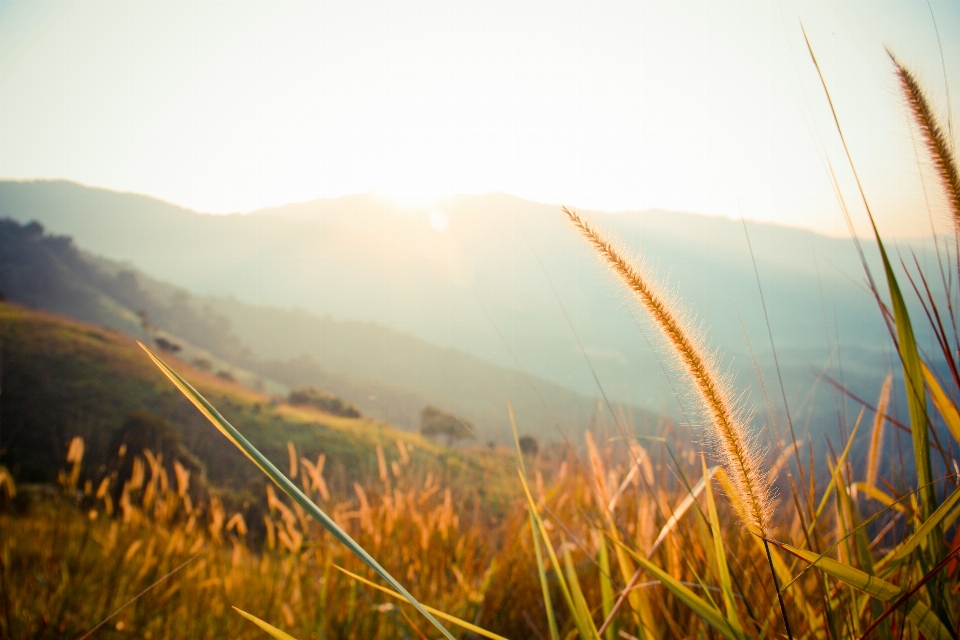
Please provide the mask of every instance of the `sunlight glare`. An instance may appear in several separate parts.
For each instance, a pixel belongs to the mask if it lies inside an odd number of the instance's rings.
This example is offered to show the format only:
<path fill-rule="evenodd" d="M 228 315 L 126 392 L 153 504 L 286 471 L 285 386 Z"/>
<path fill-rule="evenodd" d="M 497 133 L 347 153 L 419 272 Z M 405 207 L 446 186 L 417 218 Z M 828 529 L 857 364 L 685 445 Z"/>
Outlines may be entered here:
<path fill-rule="evenodd" d="M 430 224 L 436 231 L 441 232 L 445 231 L 449 225 L 449 219 L 446 213 L 441 210 L 437 209 L 430 213 Z"/>

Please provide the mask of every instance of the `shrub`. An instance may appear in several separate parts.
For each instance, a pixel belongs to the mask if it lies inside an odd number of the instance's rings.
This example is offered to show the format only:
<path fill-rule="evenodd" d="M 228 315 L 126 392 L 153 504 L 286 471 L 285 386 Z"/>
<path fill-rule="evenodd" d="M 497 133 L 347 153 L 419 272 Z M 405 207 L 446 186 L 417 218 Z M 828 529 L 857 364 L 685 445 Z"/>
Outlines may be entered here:
<path fill-rule="evenodd" d="M 312 387 L 304 387 L 293 390 L 289 395 L 288 402 L 293 405 L 312 407 L 329 414 L 349 418 L 358 418 L 362 415 L 355 405 L 346 402 L 341 398 L 323 390 Z"/>

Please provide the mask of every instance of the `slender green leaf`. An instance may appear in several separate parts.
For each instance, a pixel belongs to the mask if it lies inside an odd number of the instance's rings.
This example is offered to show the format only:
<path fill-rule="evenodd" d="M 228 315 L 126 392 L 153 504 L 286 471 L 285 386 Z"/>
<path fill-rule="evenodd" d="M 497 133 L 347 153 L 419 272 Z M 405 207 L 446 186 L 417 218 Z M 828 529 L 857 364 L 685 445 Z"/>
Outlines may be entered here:
<path fill-rule="evenodd" d="M 889 570 L 894 565 L 903 560 L 919 546 L 933 530 L 939 530 L 941 522 L 954 510 L 960 500 L 960 488 L 954 490 L 938 508 L 931 517 L 926 520 L 909 536 L 877 563 L 877 570 Z"/>
<path fill-rule="evenodd" d="M 455 640 L 451 634 L 394 578 L 366 551 L 281 472 L 237 430 L 198 392 L 174 371 L 142 344 L 138 343 L 158 367 L 173 383 L 224 436 L 236 446 L 266 475 L 283 491 L 336 538 L 376 572 L 382 578 L 399 592 L 450 640 Z"/>
<path fill-rule="evenodd" d="M 815 519 L 810 525 L 808 535 L 811 535 L 815 526 L 828 502 L 832 492 L 836 489 L 837 481 L 836 473 L 831 473 L 831 479 L 826 490 L 823 495 L 815 513 Z M 864 414 L 864 410 L 862 408 L 860 413 L 843 451 L 836 464 L 835 468 L 839 469 L 845 464 L 851 450 L 857 432 Z"/>
<path fill-rule="evenodd" d="M 897 346 L 901 358 L 908 404 L 918 479 L 918 486 L 925 487 L 921 493 L 921 500 L 924 517 L 928 517 L 936 509 L 936 494 L 931 484 L 932 476 L 925 391 L 921 363 L 910 318 L 892 266 L 875 222 L 870 206 L 842 131 L 837 113 L 811 44 L 804 31 L 808 51 L 819 75 L 831 112 L 868 216 L 881 258 L 888 287 L 897 335 Z M 878 303 L 883 307 L 865 260 L 863 264 Z"/>
<path fill-rule="evenodd" d="M 609 554 L 605 538 L 598 529 L 599 549 L 598 558 L 600 575 L 601 597 L 602 609 L 605 620 L 610 614 L 614 605 L 614 592 L 611 577 L 611 570 Z M 616 621 L 614 620 L 605 631 L 605 640 L 614 640 L 618 637 Z"/>
<path fill-rule="evenodd" d="M 558 579 L 559 584 L 580 636 L 584 640 L 600 640 L 594 622 L 588 616 L 585 620 L 579 613 L 578 607 L 566 579 L 549 537 L 548 533 L 538 513 L 536 503 L 531 494 L 526 480 L 518 468 L 518 472 L 528 503 L 529 511 L 533 517 Z"/>
<path fill-rule="evenodd" d="M 427 610 L 436 616 L 479 635 L 496 640 L 506 640 L 504 637 L 431 607 L 425 605 L 421 605 Z M 392 590 L 374 583 L 337 565 L 332 565 L 338 570 L 355 580 L 389 595 L 395 598 L 409 602 L 406 597 Z"/>
<path fill-rule="evenodd" d="M 888 494 L 875 486 L 862 482 L 857 482 L 852 485 L 858 491 L 888 507 L 891 507 L 900 512 L 907 513 L 907 509 L 896 501 Z"/>
<path fill-rule="evenodd" d="M 560 640 L 556 620 L 549 589 L 549 585 L 546 574 L 538 529 L 535 523 L 533 512 L 530 511 L 529 516 L 541 589 L 551 640 Z M 514 438 L 521 474 L 525 476 L 525 467 L 512 405 L 508 401 L 508 411 Z"/>
<path fill-rule="evenodd" d="M 925 363 L 921 362 L 923 376 L 929 390 L 934 404 L 947 426 L 956 442 L 960 443 L 960 414 L 955 403 L 948 397 L 937 380 L 935 376 Z"/>
<path fill-rule="evenodd" d="M 892 502 L 859 524 L 857 529 L 866 527 L 892 509 L 899 509 L 905 511 L 899 503 L 909 499 L 915 494 L 919 492 L 919 487 L 895 500 L 886 496 Z M 791 585 L 802 577 L 815 563 L 813 563 L 793 578 L 789 578 L 789 573 L 785 574 L 787 579 L 780 591 L 785 592 Z M 818 557 L 823 558 L 855 532 L 851 532 L 839 538 L 822 552 Z M 950 514 L 943 518 L 943 523 L 949 527 L 957 516 L 960 515 L 960 510 L 953 510 Z M 716 475 L 724 483 L 724 474 L 722 468 Z M 874 567 L 881 567 L 883 563 L 882 559 Z M 762 546 L 762 540 L 757 538 L 758 544 Z M 778 558 L 774 553 L 774 559 Z M 778 574 L 782 573 L 778 568 Z"/>
<path fill-rule="evenodd" d="M 248 613 L 234 606 L 232 608 L 242 616 L 251 621 L 271 636 L 280 640 L 297 640 L 294 637 L 275 627 L 251 614 Z"/>
<path fill-rule="evenodd" d="M 582 591 L 576 569 L 570 552 L 569 545 L 562 544 L 563 561 L 568 583 L 574 603 L 577 609 L 577 616 L 584 621 L 590 620 L 590 625 L 595 627 L 590 610 Z"/>
<path fill-rule="evenodd" d="M 745 640 L 749 637 L 742 630 L 734 628 L 718 609 L 702 599 L 686 586 L 650 561 L 636 553 L 621 543 L 623 547 L 643 568 L 662 584 L 687 606 L 700 618 L 728 640 Z"/>
<path fill-rule="evenodd" d="M 936 508 L 936 494 L 931 483 L 933 479 L 926 407 L 926 397 L 922 367 L 910 319 L 892 268 L 879 235 L 876 232 L 876 239 L 881 255 L 888 284 L 898 337 L 898 345 L 903 366 L 904 380 L 907 395 L 918 480 L 919 486 L 930 485 L 920 492 L 922 510 L 925 518 L 930 516 Z"/>
<path fill-rule="evenodd" d="M 734 628 L 742 629 L 735 605 L 734 595 L 727 563 L 718 514 L 709 481 L 705 485 L 705 491 L 710 528 L 718 572 L 718 577 L 722 593 L 727 619 Z M 709 478 L 710 474 L 704 458 L 701 454 L 701 460 L 703 471 L 703 478 Z"/>
<path fill-rule="evenodd" d="M 815 565 L 821 571 L 885 603 L 893 603 L 904 594 L 905 590 L 878 577 L 827 557 L 820 556 L 813 552 L 796 548 L 786 544 L 770 541 L 793 555 Z M 953 635 L 943 624 L 937 616 L 920 597 L 911 598 L 907 605 L 906 617 L 913 622 L 926 638 L 940 640 L 953 640 Z"/>

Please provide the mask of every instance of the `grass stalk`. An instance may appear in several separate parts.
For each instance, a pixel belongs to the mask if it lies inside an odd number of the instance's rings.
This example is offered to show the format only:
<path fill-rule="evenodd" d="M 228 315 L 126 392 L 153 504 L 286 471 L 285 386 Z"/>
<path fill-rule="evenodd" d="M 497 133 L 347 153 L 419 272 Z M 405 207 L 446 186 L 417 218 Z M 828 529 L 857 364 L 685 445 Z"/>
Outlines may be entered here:
<path fill-rule="evenodd" d="M 629 263 L 617 247 L 574 211 L 564 207 L 563 211 L 608 266 L 633 295 L 663 334 L 681 366 L 691 378 L 705 415 L 708 419 L 720 455 L 740 495 L 728 496 L 731 500 L 744 502 L 747 527 L 765 537 L 769 528 L 772 497 L 768 478 L 761 466 L 760 456 L 754 440 L 747 431 L 740 408 L 736 407 L 728 383 L 717 372 L 716 359 L 705 349 L 702 337 L 689 327 L 686 318 L 668 298 L 663 289 L 655 280 L 647 275 L 643 267 Z"/>
<path fill-rule="evenodd" d="M 945 193 L 955 230 L 960 229 L 960 173 L 957 168 L 952 142 L 945 131 L 930 104 L 916 77 L 894 54 L 890 49 L 886 50 L 894 66 L 901 89 L 913 119 L 922 134 L 923 140 Z"/>
<path fill-rule="evenodd" d="M 701 335 L 690 327 L 686 317 L 669 298 L 660 284 L 646 273 L 645 267 L 628 262 L 614 243 L 599 232 L 588 222 L 571 209 L 562 208 L 572 223 L 648 314 L 664 336 L 676 359 L 692 380 L 704 414 L 708 419 L 717 450 L 736 488 L 736 492 L 728 494 L 729 500 L 741 504 L 746 526 L 763 539 L 768 537 L 772 506 L 772 495 L 769 477 L 761 466 L 761 456 L 753 436 L 748 433 L 741 410 L 735 403 L 728 383 L 718 372 L 715 356 L 707 351 Z M 781 592 L 776 588 L 788 637 L 792 637 Z M 767 553 L 775 585 L 777 580 L 768 548 Z"/>

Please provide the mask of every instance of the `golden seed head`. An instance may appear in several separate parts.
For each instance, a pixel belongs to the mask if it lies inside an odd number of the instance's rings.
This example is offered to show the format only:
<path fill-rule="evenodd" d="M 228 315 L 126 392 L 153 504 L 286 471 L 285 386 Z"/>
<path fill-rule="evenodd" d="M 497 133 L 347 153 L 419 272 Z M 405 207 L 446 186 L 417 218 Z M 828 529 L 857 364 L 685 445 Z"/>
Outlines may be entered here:
<path fill-rule="evenodd" d="M 740 403 L 736 401 L 726 377 L 719 374 L 716 356 L 705 348 L 701 332 L 695 329 L 689 315 L 671 297 L 642 264 L 635 264 L 625 259 L 620 248 L 572 210 L 564 208 L 564 212 L 659 329 L 680 367 L 691 379 L 693 389 L 705 418 L 710 425 L 709 432 L 721 459 L 736 487 L 738 495 L 727 496 L 734 502 L 742 502 L 742 512 L 748 516 L 747 526 L 765 537 L 769 527 L 772 502 L 770 482 L 762 467 L 762 457 L 755 437 L 749 433 Z"/>

